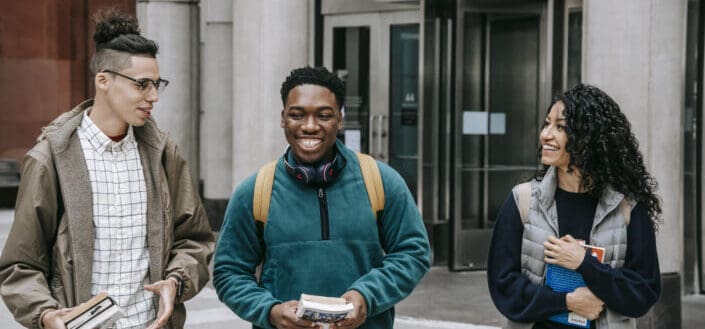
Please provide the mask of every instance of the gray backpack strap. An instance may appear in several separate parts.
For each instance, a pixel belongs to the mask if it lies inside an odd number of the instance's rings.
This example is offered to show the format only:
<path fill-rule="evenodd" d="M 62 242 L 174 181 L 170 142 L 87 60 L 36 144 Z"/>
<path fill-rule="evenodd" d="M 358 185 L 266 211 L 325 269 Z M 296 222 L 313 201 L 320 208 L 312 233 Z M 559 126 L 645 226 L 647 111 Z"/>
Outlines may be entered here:
<path fill-rule="evenodd" d="M 519 211 L 520 217 L 523 224 L 526 224 L 528 220 L 528 216 L 531 200 L 531 182 L 526 182 L 515 186 L 512 190 L 515 202 Z"/>
<path fill-rule="evenodd" d="M 619 210 L 623 217 L 625 221 L 626 226 L 628 226 L 630 222 L 631 213 L 632 209 L 632 205 L 626 197 L 621 200 L 621 201 L 619 205 Z"/>

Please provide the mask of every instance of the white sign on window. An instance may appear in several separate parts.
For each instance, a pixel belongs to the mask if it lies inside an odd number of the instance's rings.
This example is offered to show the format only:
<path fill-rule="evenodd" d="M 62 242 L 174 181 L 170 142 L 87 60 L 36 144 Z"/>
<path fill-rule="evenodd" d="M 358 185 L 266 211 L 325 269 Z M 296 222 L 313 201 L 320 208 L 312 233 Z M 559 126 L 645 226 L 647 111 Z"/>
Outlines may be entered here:
<path fill-rule="evenodd" d="M 489 127 L 490 134 L 501 135 L 506 134 L 506 113 L 491 113 L 490 116 L 490 129 Z"/>
<path fill-rule="evenodd" d="M 464 135 L 486 135 L 488 131 L 488 113 L 480 111 L 463 111 L 463 128 L 462 130 Z"/>
<path fill-rule="evenodd" d="M 485 135 L 489 134 L 496 135 L 502 135 L 506 134 L 506 113 L 491 113 L 480 111 L 463 111 L 463 129 L 462 131 L 464 135 Z"/>
<path fill-rule="evenodd" d="M 346 129 L 344 131 L 345 145 L 352 150 L 356 152 L 361 152 L 361 134 L 360 130 L 356 129 Z"/>

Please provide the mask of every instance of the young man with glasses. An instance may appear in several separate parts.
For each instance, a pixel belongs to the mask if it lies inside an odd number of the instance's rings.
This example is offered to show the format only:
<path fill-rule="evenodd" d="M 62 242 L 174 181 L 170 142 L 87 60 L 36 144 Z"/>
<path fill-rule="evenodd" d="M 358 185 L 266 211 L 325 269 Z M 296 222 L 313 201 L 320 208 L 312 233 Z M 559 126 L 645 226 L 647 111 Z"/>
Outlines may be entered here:
<path fill-rule="evenodd" d="M 156 56 L 158 48 L 155 42 L 141 36 L 135 19 L 116 12 L 104 12 L 97 22 L 95 35 L 96 51 L 90 62 L 96 89 L 95 99 L 86 101 L 60 116 L 42 131 L 36 146 L 28 152 L 22 163 L 22 179 L 15 210 L 15 219 L 0 259 L 0 290 L 5 303 L 18 321 L 27 328 L 64 329 L 65 325 L 60 318 L 77 305 L 106 290 L 122 309 L 124 316 L 115 324 L 114 328 L 182 328 L 185 320 L 184 301 L 194 296 L 209 280 L 208 263 L 214 247 L 214 240 L 202 205 L 184 159 L 180 155 L 173 140 L 157 128 L 150 114 L 168 82 L 160 77 Z"/>

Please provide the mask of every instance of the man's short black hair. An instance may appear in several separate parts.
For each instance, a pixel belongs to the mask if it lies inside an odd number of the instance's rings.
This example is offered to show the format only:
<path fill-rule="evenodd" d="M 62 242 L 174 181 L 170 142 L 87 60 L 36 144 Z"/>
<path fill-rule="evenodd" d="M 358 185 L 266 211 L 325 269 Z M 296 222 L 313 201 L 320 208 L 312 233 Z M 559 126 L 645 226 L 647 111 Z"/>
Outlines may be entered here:
<path fill-rule="evenodd" d="M 286 106 L 286 102 L 290 91 L 297 86 L 305 84 L 309 84 L 318 85 L 326 88 L 333 92 L 340 110 L 344 104 L 345 86 L 343 81 L 324 67 L 313 67 L 307 66 L 292 70 L 283 83 L 280 89 L 283 106 Z"/>

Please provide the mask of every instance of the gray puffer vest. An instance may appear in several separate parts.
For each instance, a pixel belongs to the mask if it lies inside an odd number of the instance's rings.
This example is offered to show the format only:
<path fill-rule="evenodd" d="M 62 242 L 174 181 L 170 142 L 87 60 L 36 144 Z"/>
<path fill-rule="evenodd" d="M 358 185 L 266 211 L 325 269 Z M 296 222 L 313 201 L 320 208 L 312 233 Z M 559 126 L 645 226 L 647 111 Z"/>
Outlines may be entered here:
<path fill-rule="evenodd" d="M 547 240 L 549 236 L 559 236 L 557 212 L 554 196 L 558 181 L 555 167 L 550 167 L 541 182 L 534 180 L 530 182 L 518 185 L 513 188 L 513 194 L 521 215 L 524 227 L 521 258 L 522 272 L 533 284 L 543 284 L 545 268 L 543 242 Z M 600 199 L 597 206 L 590 236 L 589 244 L 605 248 L 604 262 L 615 268 L 623 267 L 627 246 L 627 229 L 630 213 L 634 204 L 624 199 L 624 195 L 607 187 Z M 596 329 L 636 329 L 636 320 L 617 313 L 606 307 L 596 322 Z M 508 320 L 505 328 L 531 328 L 534 323 L 522 323 Z M 527 201 L 522 195 L 527 195 L 530 190 L 530 197 Z"/>

